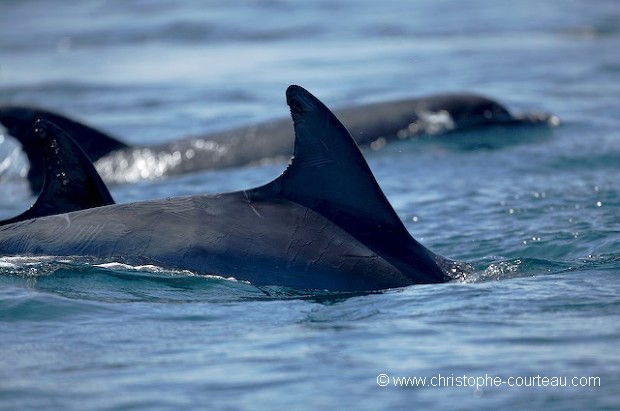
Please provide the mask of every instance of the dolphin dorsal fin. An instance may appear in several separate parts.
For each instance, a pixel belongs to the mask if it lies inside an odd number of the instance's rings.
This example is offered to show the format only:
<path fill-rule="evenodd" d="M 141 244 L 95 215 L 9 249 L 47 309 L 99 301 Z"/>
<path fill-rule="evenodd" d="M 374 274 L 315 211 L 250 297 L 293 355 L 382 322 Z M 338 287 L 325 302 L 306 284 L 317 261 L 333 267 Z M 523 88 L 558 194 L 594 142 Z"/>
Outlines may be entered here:
<path fill-rule="evenodd" d="M 345 127 L 324 104 L 302 87 L 290 86 L 287 90 L 287 102 L 290 107 L 295 129 L 294 155 L 290 164 L 281 176 L 263 188 L 289 200 L 305 206 L 323 215 L 413 278 L 424 277 L 426 282 L 439 282 L 445 280 L 445 275 L 435 262 L 435 255 L 416 241 L 409 233 L 380 188 L 357 145 Z"/>
<path fill-rule="evenodd" d="M 114 204 L 114 200 L 88 157 L 69 135 L 57 126 L 46 120 L 38 120 L 35 124 L 35 133 L 42 156 L 39 160 L 43 163 L 44 173 L 44 182 L 43 187 L 35 203 L 25 212 L 13 218 L 0 222 L 3 225 L 28 219 L 63 213 L 112 204 Z"/>
<path fill-rule="evenodd" d="M 287 90 L 286 94 L 294 124 L 295 132 L 294 154 L 290 165 L 279 179 L 284 196 L 314 209 L 318 209 L 330 219 L 353 218 L 359 222 L 365 220 L 406 232 L 405 228 L 379 186 L 357 145 L 345 127 L 325 105 L 303 88 L 298 86 L 290 86 Z"/>
<path fill-rule="evenodd" d="M 0 106 L 0 122 L 7 130 L 10 135 L 19 141 L 30 162 L 30 168 L 28 172 L 28 177 L 32 192 L 36 194 L 40 191 L 43 183 L 42 179 L 44 171 L 40 159 L 41 154 L 37 136 L 33 129 L 34 123 L 38 120 L 47 120 L 68 133 L 93 162 L 113 151 L 127 147 L 125 143 L 103 132 L 57 113 L 35 107 L 21 106 Z"/>

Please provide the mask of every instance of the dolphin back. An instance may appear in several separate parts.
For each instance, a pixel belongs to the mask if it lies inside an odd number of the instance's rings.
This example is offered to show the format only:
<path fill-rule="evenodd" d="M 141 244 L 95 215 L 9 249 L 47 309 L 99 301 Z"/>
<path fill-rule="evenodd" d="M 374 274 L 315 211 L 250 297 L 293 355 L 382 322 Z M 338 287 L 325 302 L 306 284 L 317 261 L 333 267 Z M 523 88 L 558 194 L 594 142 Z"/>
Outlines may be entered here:
<path fill-rule="evenodd" d="M 14 223 L 0 227 L 0 255 L 41 255 L 84 257 L 95 260 L 120 261 L 132 264 L 152 264 L 162 267 L 235 278 L 255 284 L 339 291 L 367 291 L 425 283 L 445 282 L 450 278 L 440 264 L 445 260 L 420 244 L 411 236 L 383 193 L 355 142 L 345 127 L 325 105 L 300 86 L 290 86 L 286 94 L 294 125 L 295 135 L 294 156 L 282 175 L 264 186 L 236 192 L 165 199 L 96 207 L 110 201 L 92 181 L 80 179 L 66 180 L 64 171 L 80 170 L 87 178 L 91 170 L 82 165 L 85 155 L 75 164 L 69 158 L 80 157 L 79 147 L 66 135 L 48 122 L 38 128 L 52 176 L 58 176 L 44 193 L 46 198 L 71 198 L 72 190 L 63 191 L 65 186 L 92 187 L 100 196 L 94 205 L 68 201 L 77 210 L 58 215 L 66 203 L 55 203 L 45 217 L 36 209 Z"/>

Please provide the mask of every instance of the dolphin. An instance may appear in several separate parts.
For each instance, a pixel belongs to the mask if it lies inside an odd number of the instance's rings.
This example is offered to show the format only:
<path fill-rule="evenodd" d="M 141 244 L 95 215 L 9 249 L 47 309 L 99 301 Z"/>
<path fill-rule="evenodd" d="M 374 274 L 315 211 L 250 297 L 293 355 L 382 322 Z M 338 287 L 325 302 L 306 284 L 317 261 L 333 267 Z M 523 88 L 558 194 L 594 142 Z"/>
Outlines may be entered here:
<path fill-rule="evenodd" d="M 424 283 L 440 283 L 454 279 L 462 265 L 440 256 L 427 249 L 411 236 L 383 193 L 355 142 L 344 126 L 326 106 L 301 86 L 291 86 L 285 91 L 295 130 L 294 155 L 285 171 L 272 182 L 256 188 L 227 193 L 180 197 L 123 204 L 102 205 L 66 213 L 61 209 L 40 217 L 32 214 L 0 226 L 0 256 L 59 256 L 137 265 L 152 264 L 163 268 L 187 270 L 200 274 L 230 277 L 259 286 L 283 286 L 297 289 L 364 292 Z M 63 140 L 62 150 L 46 150 L 47 155 L 65 157 L 75 151 L 64 147 L 76 144 L 64 133 L 54 134 L 59 129 L 38 122 L 38 144 L 58 146 L 54 141 Z"/>
<path fill-rule="evenodd" d="M 110 193 L 89 158 L 75 141 L 63 130 L 46 120 L 37 120 L 34 126 L 34 134 L 38 140 L 39 146 L 42 153 L 43 186 L 35 203 L 23 213 L 17 216 L 0 222 L 0 226 L 33 218 L 113 204 L 115 203 Z"/>
<path fill-rule="evenodd" d="M 28 177 L 33 194 L 41 190 L 43 170 L 40 161 L 41 155 L 33 130 L 33 123 L 38 119 L 47 119 L 63 129 L 72 136 L 95 164 L 98 171 L 105 182 L 118 184 L 165 177 L 209 169 L 240 166 L 267 160 L 287 159 L 291 154 L 293 140 L 288 119 L 275 120 L 215 133 L 188 137 L 157 145 L 147 146 L 130 146 L 121 140 L 106 133 L 54 112 L 40 108 L 21 106 L 2 106 L 0 110 L 0 122 L 21 144 L 30 162 Z M 420 98 L 383 102 L 345 108 L 335 111 L 336 115 L 347 127 L 358 144 L 363 147 L 380 148 L 387 140 L 412 138 L 423 135 L 433 135 L 485 126 L 546 125 L 557 125 L 557 117 L 541 112 L 513 114 L 498 102 L 485 96 L 469 93 L 452 93 L 432 95 Z"/>

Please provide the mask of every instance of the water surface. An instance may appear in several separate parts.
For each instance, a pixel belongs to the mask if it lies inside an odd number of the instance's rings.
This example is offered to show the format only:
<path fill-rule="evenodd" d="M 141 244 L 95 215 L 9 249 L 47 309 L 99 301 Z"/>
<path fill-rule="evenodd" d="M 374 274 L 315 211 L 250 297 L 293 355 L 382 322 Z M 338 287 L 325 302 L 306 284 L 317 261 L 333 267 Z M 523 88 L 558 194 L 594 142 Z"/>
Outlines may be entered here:
<path fill-rule="evenodd" d="M 464 282 L 416 286 L 366 295 L 337 295 L 271 287 L 259 288 L 237 281 L 145 267 L 87 264 L 53 258 L 0 258 L 0 290 L 0 408 L 11 409 L 331 409 L 348 407 L 358 409 L 617 409 L 620 368 L 617 346 L 620 335 L 620 186 L 620 4 L 615 0 L 523 1 L 508 3 L 485 0 L 349 1 L 301 3 L 287 0 L 207 2 L 131 1 L 62 2 L 29 0 L 3 2 L 0 17 L 0 103 L 36 104 L 67 113 L 134 143 L 155 143 L 198 132 L 213 131 L 287 115 L 284 91 L 289 84 L 302 84 L 331 107 L 449 91 L 477 91 L 498 99 L 514 110 L 550 110 L 562 120 L 560 126 L 550 130 L 488 130 L 419 141 L 403 141 L 366 154 L 372 170 L 412 235 L 438 254 L 472 263 L 477 271 Z M 267 182 L 282 172 L 285 163 L 257 167 L 205 172 L 171 179 L 111 187 L 117 202 L 246 188 Z M 0 138 L 0 218 L 16 215 L 33 201 L 23 177 L 28 162 L 6 133 Z M 440 377 L 448 387 L 395 387 L 395 377 Z M 500 377 L 504 384 L 473 387 L 465 377 Z M 542 377 L 557 377 L 591 386 L 542 386 Z"/>

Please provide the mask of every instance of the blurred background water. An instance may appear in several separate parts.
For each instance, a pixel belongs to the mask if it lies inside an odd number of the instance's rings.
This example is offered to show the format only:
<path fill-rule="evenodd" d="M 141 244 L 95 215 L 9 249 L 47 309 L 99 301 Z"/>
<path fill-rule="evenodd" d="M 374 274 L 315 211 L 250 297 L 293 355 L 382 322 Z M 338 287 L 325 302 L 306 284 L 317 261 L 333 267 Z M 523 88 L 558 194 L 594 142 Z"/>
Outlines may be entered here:
<path fill-rule="evenodd" d="M 333 107 L 452 91 L 477 91 L 500 100 L 513 110 L 544 110 L 558 115 L 562 124 L 552 129 L 475 131 L 419 141 L 402 141 L 365 155 L 380 184 L 413 236 L 438 254 L 471 262 L 477 271 L 463 283 L 416 286 L 363 296 L 301 295 L 294 290 L 260 290 L 247 284 L 160 270 L 155 267 L 95 266 L 52 259 L 8 258 L 0 259 L 0 409 L 305 409 L 350 407 L 357 409 L 453 409 L 479 407 L 498 409 L 613 409 L 619 408 L 620 362 L 617 345 L 620 335 L 620 186 L 620 3 L 616 0 L 573 0 L 500 2 L 485 0 L 290 1 L 99 1 L 3 0 L 0 4 L 0 104 L 33 104 L 60 111 L 135 143 L 162 142 L 193 133 L 221 130 L 288 115 L 283 93 L 289 84 L 300 84 Z M 199 173 L 165 180 L 110 187 L 117 202 L 253 187 L 271 180 L 284 169 L 285 163 Z M 434 376 L 569 377 L 600 377 L 598 387 L 485 387 L 401 388 L 377 384 L 379 373 L 394 377 Z M 33 201 L 23 176 L 28 164 L 18 145 L 0 129 L 0 218 L 20 213 Z"/>

